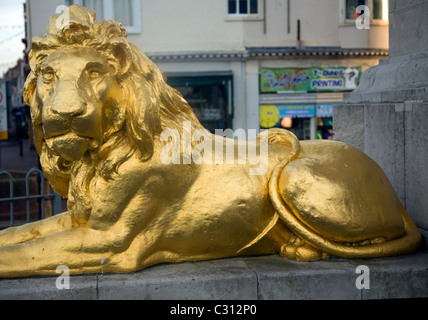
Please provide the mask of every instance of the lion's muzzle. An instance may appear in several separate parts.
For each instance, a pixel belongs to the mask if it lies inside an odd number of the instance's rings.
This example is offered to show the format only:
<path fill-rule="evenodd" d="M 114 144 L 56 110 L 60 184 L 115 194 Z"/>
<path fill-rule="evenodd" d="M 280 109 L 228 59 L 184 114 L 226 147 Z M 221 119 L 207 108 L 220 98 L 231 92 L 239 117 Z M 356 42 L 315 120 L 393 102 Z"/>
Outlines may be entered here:
<path fill-rule="evenodd" d="M 84 155 L 86 151 L 96 149 L 101 143 L 101 126 L 97 106 L 91 104 L 83 103 L 79 101 L 74 101 L 70 104 L 79 107 L 69 107 L 62 103 L 62 108 L 57 106 L 57 100 L 52 105 L 45 108 L 42 119 L 45 138 L 48 147 L 67 161 L 74 161 L 79 159 Z"/>
<path fill-rule="evenodd" d="M 75 75 L 74 79 L 59 79 L 51 88 L 42 112 L 42 120 L 45 140 L 48 147 L 66 161 L 75 161 L 82 158 L 86 151 L 96 149 L 102 142 L 102 126 L 101 103 L 96 99 L 94 94 L 85 90 L 87 83 L 81 79 L 81 76 Z"/>
<path fill-rule="evenodd" d="M 75 161 L 81 159 L 86 152 L 86 151 L 96 149 L 99 145 L 98 141 L 90 138 L 86 137 L 79 136 L 71 132 L 66 134 L 52 138 L 46 139 L 47 146 L 56 153 L 61 156 L 64 160 L 71 161 Z"/>

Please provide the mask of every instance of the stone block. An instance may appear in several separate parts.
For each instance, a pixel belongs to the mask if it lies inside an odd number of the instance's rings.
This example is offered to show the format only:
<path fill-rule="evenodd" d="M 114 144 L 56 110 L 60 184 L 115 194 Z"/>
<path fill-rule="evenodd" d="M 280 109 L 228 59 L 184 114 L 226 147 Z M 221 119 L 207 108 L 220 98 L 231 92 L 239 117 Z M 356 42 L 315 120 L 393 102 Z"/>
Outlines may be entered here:
<path fill-rule="evenodd" d="M 426 209 L 428 206 L 428 197 L 427 193 L 428 179 L 428 124 L 428 103 L 416 102 L 407 102 L 408 110 L 405 114 L 405 170 L 406 174 L 405 186 L 406 208 L 414 221 L 420 227 L 428 230 L 428 213 Z"/>
<path fill-rule="evenodd" d="M 343 101 L 347 102 L 345 103 L 348 104 L 358 104 L 362 103 L 363 98 L 362 97 L 358 92 L 353 91 L 353 92 L 344 93 L 343 96 Z"/>
<path fill-rule="evenodd" d="M 166 300 L 175 299 L 194 300 L 229 299 L 238 300 L 243 299 L 250 300 L 257 299 L 257 278 L 253 271 L 245 265 L 243 261 L 237 258 L 205 261 L 195 263 L 189 262 L 174 264 L 164 264 L 145 269 L 139 272 L 128 274 L 112 274 L 100 276 L 98 280 L 98 297 L 103 300 L 112 299 L 121 299 Z"/>
<path fill-rule="evenodd" d="M 428 40 L 428 32 L 425 31 L 428 29 L 428 21 L 426 18 L 428 15 L 428 2 L 424 0 L 413 0 L 409 1 L 405 0 L 396 0 L 393 4 L 393 9 L 390 10 L 391 18 L 389 26 L 390 48 L 390 56 L 393 57 L 407 54 L 411 52 L 420 51 L 425 47 Z"/>
<path fill-rule="evenodd" d="M 382 91 L 381 94 L 381 98 L 382 102 L 388 103 L 405 102 L 403 101 L 414 100 L 427 100 L 428 94 L 427 88 L 417 88 L 401 90 L 397 89 L 398 90 L 392 90 Z"/>
<path fill-rule="evenodd" d="M 334 139 L 340 141 L 344 142 L 363 151 L 364 149 L 364 105 L 360 104 L 353 105 L 349 104 L 345 104 L 334 108 L 333 121 L 334 135 Z"/>
<path fill-rule="evenodd" d="M 56 285 L 58 277 L 37 277 L 8 279 L 0 279 L 0 300 L 93 300 L 97 299 L 97 275 L 83 275 L 81 276 L 74 276 L 70 278 L 69 285 L 69 289 L 58 289 Z"/>
<path fill-rule="evenodd" d="M 256 259 L 246 259 L 246 263 L 256 272 L 258 280 L 258 299 L 267 300 L 289 300 L 302 299 L 306 300 L 321 299 L 342 299 L 350 300 L 361 299 L 361 292 L 355 287 L 355 268 L 346 261 L 338 261 L 334 259 L 322 261 L 308 262 L 302 262 L 286 260 L 278 256 L 268 256 L 264 260 Z"/>
<path fill-rule="evenodd" d="M 413 254 L 389 258 L 348 260 L 331 257 L 326 260 L 307 262 L 288 261 L 277 255 L 253 257 L 238 257 L 206 261 L 156 265 L 141 271 L 127 274 L 97 274 L 70 277 L 70 289 L 57 289 L 56 285 L 57 277 L 39 277 L 8 279 L 0 279 L 0 300 L 23 300 L 27 299 L 44 300 L 155 300 L 278 300 L 312 299 L 325 300 L 331 299 L 350 300 L 396 298 L 428 298 L 428 252 L 424 250 Z M 363 288 L 357 286 L 361 273 L 356 269 L 360 266 L 366 266 L 368 270 L 368 287 L 365 279 Z"/>
<path fill-rule="evenodd" d="M 361 292 L 363 300 L 372 299 L 399 299 L 412 297 L 413 298 L 422 298 L 428 296 L 428 264 L 427 255 L 412 254 L 403 256 L 369 260 L 362 260 L 350 261 L 354 266 L 363 265 L 367 266 L 369 271 L 369 289 L 362 289 Z"/>
<path fill-rule="evenodd" d="M 365 104 L 364 137 L 364 152 L 378 163 L 388 177 L 401 202 L 406 205 L 404 177 L 404 111 L 396 112 L 402 109 L 395 104 Z"/>

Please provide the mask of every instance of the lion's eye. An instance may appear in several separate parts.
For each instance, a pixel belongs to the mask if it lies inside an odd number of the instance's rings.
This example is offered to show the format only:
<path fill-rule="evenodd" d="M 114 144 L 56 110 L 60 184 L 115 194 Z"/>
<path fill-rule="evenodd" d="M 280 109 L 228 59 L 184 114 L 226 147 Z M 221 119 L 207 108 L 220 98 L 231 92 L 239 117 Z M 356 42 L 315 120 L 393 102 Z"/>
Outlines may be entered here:
<path fill-rule="evenodd" d="M 42 74 L 42 78 L 44 82 L 49 83 L 53 81 L 55 77 L 54 73 L 50 71 L 46 72 L 43 72 Z"/>

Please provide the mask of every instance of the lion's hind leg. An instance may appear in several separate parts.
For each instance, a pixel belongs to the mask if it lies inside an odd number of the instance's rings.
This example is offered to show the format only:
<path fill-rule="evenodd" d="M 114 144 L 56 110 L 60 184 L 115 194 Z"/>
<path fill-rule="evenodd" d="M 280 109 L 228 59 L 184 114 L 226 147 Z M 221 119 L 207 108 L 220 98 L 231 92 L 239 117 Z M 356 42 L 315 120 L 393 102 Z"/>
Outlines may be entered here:
<path fill-rule="evenodd" d="M 279 252 L 281 256 L 287 259 L 293 260 L 304 261 L 312 261 L 317 260 L 324 259 L 328 258 L 328 255 L 297 236 L 293 235 L 288 242 L 282 245 Z"/>

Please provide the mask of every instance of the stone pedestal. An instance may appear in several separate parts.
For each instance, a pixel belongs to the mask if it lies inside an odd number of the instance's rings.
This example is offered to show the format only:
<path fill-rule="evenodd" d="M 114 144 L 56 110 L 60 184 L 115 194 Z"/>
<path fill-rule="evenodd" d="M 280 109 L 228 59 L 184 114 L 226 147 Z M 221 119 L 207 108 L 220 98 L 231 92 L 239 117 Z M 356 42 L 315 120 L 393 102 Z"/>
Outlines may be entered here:
<path fill-rule="evenodd" d="M 329 299 L 350 300 L 416 298 L 428 298 L 428 276 L 426 264 L 428 254 L 426 250 L 409 255 L 379 259 L 369 259 L 349 260 L 332 258 L 325 260 L 310 262 L 288 261 L 277 255 L 254 257 L 242 257 L 195 262 L 157 265 L 138 272 L 126 274 L 98 274 L 74 276 L 70 277 L 68 288 L 57 289 L 57 277 L 37 277 L 10 279 L 0 279 L 0 299 L 15 300 L 27 299 L 48 300 L 72 299 L 93 300 L 212 300 L 217 304 L 216 300 L 310 300 L 314 299 L 323 300 Z M 364 279 L 360 277 L 365 274 Z"/>
<path fill-rule="evenodd" d="M 356 90 L 344 95 L 344 104 L 334 110 L 334 123 L 335 139 L 348 143 L 362 150 L 376 161 L 386 173 L 400 199 L 419 228 L 428 230 L 428 151 L 428 18 L 428 1 L 418 1 L 390 0 L 390 58 L 383 60 L 377 65 L 365 71 Z"/>

